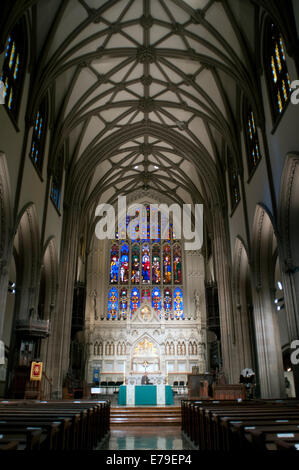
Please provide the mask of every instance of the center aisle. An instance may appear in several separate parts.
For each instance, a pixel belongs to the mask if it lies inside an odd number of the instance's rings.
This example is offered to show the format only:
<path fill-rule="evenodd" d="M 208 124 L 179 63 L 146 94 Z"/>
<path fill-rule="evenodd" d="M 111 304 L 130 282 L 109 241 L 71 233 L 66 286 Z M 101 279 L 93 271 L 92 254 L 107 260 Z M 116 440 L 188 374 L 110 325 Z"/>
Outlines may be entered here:
<path fill-rule="evenodd" d="M 111 408 L 110 421 L 110 436 L 101 448 L 103 450 L 190 450 L 194 449 L 190 443 L 183 436 L 181 430 L 181 408 L 177 406 L 117 406 Z"/>
<path fill-rule="evenodd" d="M 99 450 L 169 450 L 194 450 L 194 448 L 183 436 L 179 427 L 166 427 L 168 426 L 160 427 L 124 427 L 112 428 L 110 437 Z"/>

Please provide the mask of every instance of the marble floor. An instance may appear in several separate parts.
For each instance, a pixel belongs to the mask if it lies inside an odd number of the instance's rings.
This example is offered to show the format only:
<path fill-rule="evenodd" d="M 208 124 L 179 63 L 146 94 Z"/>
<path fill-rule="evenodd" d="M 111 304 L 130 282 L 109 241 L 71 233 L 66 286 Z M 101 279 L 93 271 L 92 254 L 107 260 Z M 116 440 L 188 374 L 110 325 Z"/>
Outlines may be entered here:
<path fill-rule="evenodd" d="M 183 436 L 179 427 L 167 427 L 163 426 L 154 428 L 140 427 L 133 427 L 112 428 L 109 437 L 98 450 L 193 450 L 194 448 L 190 442 Z"/>

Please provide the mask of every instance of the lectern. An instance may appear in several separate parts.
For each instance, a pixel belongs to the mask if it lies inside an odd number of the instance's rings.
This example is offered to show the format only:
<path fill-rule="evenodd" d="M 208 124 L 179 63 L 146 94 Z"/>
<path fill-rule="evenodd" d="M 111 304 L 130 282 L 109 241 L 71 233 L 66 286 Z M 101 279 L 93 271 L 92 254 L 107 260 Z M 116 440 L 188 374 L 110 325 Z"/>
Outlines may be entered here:
<path fill-rule="evenodd" d="M 211 378 L 210 374 L 188 374 L 188 398 L 192 400 L 195 399 L 210 399 L 208 391 L 209 386 L 209 382 Z"/>

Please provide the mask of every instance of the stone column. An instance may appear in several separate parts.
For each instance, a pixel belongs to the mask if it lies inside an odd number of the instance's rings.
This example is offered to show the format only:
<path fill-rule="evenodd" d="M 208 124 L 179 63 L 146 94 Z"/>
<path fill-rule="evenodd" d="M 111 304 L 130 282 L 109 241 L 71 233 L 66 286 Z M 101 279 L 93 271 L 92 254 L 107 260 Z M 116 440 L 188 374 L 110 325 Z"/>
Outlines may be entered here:
<path fill-rule="evenodd" d="M 239 381 L 240 367 L 238 361 L 238 356 L 235 350 L 235 332 L 233 314 L 231 282 L 231 268 L 230 251 L 228 234 L 223 212 L 219 205 L 214 205 L 212 212 L 212 217 L 214 228 L 213 251 L 213 255 L 215 262 L 216 278 L 218 286 L 219 310 L 221 334 L 221 344 L 223 367 L 223 371 L 228 383 L 235 383 Z"/>
<path fill-rule="evenodd" d="M 285 397 L 285 390 L 283 372 L 283 367 L 281 349 L 277 319 L 275 318 L 276 312 L 274 311 L 273 300 L 270 294 L 270 289 L 265 289 L 265 286 L 257 285 L 254 294 L 254 305 L 255 323 L 257 346 L 257 354 L 259 369 L 259 375 L 261 395 L 264 398 L 274 398 Z"/>
<path fill-rule="evenodd" d="M 8 291 L 9 271 L 9 266 L 6 259 L 1 259 L 0 264 L 0 340 L 4 339 L 3 338 L 3 334 L 6 308 L 7 295 Z"/>
<path fill-rule="evenodd" d="M 63 381 L 68 370 L 69 364 L 73 300 L 73 295 L 76 272 L 76 266 L 79 224 L 78 209 L 76 206 L 64 210 L 64 219 L 60 258 L 59 280 L 57 306 L 53 320 L 51 338 L 49 342 L 49 376 L 53 378 L 53 397 L 57 398 L 61 398 Z"/>

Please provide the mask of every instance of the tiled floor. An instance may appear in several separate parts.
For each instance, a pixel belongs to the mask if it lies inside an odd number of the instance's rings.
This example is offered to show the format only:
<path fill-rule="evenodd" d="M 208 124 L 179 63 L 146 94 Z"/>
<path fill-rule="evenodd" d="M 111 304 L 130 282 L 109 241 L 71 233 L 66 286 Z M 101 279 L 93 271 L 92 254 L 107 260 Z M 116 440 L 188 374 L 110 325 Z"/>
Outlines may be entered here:
<path fill-rule="evenodd" d="M 101 448 L 104 450 L 190 450 L 194 449 L 190 443 L 183 436 L 179 427 L 167 427 L 161 426 L 160 428 L 132 427 L 112 428 L 111 430 L 110 437 Z"/>

